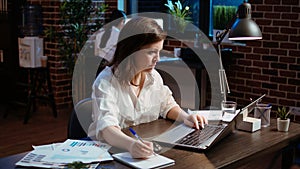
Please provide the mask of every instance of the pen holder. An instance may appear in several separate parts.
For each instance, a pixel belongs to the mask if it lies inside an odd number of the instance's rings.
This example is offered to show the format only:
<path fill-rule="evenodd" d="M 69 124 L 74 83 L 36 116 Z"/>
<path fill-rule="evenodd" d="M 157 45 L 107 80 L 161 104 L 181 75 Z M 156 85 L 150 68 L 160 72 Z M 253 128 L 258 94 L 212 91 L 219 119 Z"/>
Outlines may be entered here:
<path fill-rule="evenodd" d="M 254 110 L 254 117 L 260 119 L 261 119 L 261 125 L 262 127 L 266 127 L 270 126 L 270 114 L 272 106 L 267 104 L 257 104 Z"/>

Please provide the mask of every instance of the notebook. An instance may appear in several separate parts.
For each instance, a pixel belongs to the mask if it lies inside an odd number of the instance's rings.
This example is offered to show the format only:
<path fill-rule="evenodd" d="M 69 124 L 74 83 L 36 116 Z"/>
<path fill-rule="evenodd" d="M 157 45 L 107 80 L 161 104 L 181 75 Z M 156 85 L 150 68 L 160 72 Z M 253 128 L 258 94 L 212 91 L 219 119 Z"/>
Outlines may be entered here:
<path fill-rule="evenodd" d="M 132 157 L 129 152 L 124 152 L 115 154 L 112 155 L 114 159 L 123 163 L 133 168 L 162 168 L 170 166 L 175 164 L 175 162 L 174 160 L 158 154 L 153 155 L 146 159 L 140 159 L 132 158 Z"/>
<path fill-rule="evenodd" d="M 265 94 L 260 97 L 243 108 L 239 111 L 232 117 L 230 121 L 220 121 L 216 123 L 205 125 L 204 129 L 198 130 L 189 127 L 184 124 L 181 124 L 169 130 L 154 138 L 153 141 L 169 146 L 173 146 L 181 148 L 189 148 L 199 150 L 206 150 L 212 147 L 216 143 L 229 134 L 235 129 L 235 120 L 240 112 L 242 112 L 247 109 L 250 109 L 265 96 Z"/>

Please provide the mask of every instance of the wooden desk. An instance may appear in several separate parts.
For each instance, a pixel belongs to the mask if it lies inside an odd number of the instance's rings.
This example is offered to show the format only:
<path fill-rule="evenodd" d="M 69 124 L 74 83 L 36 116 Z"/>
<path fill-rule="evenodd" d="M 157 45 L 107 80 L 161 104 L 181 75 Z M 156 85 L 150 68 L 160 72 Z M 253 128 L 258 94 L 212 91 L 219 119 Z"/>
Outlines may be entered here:
<path fill-rule="evenodd" d="M 194 168 L 249 168 L 255 166 L 261 168 L 266 168 L 275 162 L 270 159 L 270 155 L 275 155 L 284 153 L 282 160 L 282 168 L 286 168 L 287 168 L 292 161 L 290 149 L 286 149 L 286 148 L 295 144 L 295 143 L 299 143 L 300 135 L 300 124 L 296 123 L 291 123 L 289 132 L 280 132 L 276 131 L 276 120 L 272 118 L 270 127 L 264 128 L 254 133 L 250 133 L 241 131 L 236 131 L 227 137 L 226 137 L 206 152 L 194 152 L 172 148 L 161 154 L 175 160 L 175 165 L 168 168 L 180 169 L 185 168 L 191 169 Z M 141 125 L 134 127 L 137 133 L 142 137 L 146 139 L 154 136 L 168 129 L 172 124 L 172 122 L 167 120 L 159 119 L 159 120 L 146 124 Z M 11 166 L 25 155 L 23 154 L 25 153 L 3 158 L 0 159 L 0 166 Z M 120 163 L 115 161 L 102 163 L 99 165 L 103 168 L 115 168 L 119 169 L 128 168 Z M 276 165 L 280 165 L 280 158 L 276 159 L 275 168 L 281 168 L 281 167 Z M 125 130 L 125 132 L 129 134 L 129 131 Z M 256 162 L 263 161 L 260 163 Z"/>

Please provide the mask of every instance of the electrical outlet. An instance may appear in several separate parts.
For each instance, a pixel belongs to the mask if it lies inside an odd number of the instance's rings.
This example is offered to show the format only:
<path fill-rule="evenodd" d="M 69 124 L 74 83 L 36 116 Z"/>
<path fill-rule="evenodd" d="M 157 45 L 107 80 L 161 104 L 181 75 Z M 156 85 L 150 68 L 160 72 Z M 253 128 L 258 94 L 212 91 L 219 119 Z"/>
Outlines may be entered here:
<path fill-rule="evenodd" d="M 0 62 L 3 63 L 4 61 L 3 50 L 0 50 Z"/>
<path fill-rule="evenodd" d="M 289 109 L 290 113 L 294 115 L 298 115 L 299 117 L 300 113 L 300 107 L 289 107 Z"/>

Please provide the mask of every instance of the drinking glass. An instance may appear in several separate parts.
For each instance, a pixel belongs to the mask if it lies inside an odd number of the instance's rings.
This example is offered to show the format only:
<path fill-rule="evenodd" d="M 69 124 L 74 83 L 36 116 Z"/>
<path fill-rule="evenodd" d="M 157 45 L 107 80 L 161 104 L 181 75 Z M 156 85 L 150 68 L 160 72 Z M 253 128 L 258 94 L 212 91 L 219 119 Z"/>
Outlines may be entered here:
<path fill-rule="evenodd" d="M 233 101 L 222 101 L 221 106 L 222 111 L 223 115 L 227 113 L 231 114 L 235 114 L 236 111 L 237 103 Z"/>

